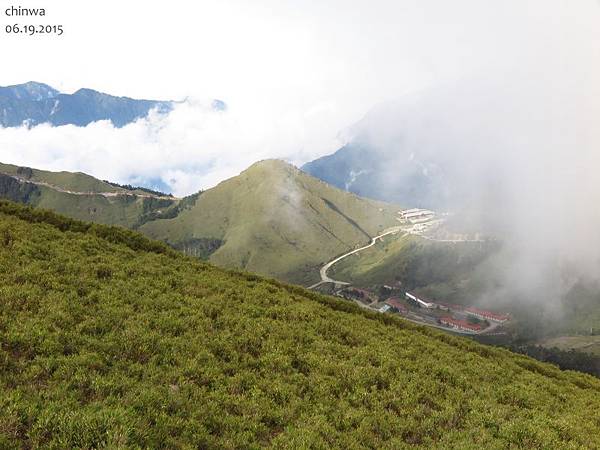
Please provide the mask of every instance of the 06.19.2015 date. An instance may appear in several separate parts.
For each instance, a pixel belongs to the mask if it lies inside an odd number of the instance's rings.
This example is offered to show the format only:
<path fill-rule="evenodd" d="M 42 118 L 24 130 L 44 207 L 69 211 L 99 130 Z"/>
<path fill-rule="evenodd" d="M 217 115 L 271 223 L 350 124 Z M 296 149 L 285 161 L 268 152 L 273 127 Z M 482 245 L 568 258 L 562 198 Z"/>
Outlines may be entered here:
<path fill-rule="evenodd" d="M 12 34 L 29 35 L 29 36 L 45 34 L 51 34 L 59 36 L 64 33 L 63 25 L 41 25 L 16 24 L 12 25 L 7 25 L 5 28 L 5 32 L 8 34 Z"/>

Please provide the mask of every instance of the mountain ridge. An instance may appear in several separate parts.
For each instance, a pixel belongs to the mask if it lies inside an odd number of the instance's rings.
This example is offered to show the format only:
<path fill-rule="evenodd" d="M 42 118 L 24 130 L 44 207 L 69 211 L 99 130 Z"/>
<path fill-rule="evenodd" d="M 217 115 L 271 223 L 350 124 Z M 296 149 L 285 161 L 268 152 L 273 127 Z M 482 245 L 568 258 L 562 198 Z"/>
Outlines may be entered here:
<path fill-rule="evenodd" d="M 41 83 L 29 82 L 23 85 L 15 85 L 7 87 L 0 87 L 0 124 L 4 127 L 16 127 L 24 125 L 33 126 L 48 123 L 54 126 L 70 125 L 85 126 L 100 120 L 108 120 L 116 127 L 122 127 L 140 118 L 144 117 L 153 109 L 166 113 L 172 109 L 173 105 L 172 101 L 137 100 L 126 97 L 117 97 L 87 88 L 77 90 L 72 94 L 64 94 L 49 86 Z"/>
<path fill-rule="evenodd" d="M 333 255 L 341 253 L 369 240 L 371 235 L 396 224 L 397 206 L 362 199 L 352 194 L 345 193 L 303 173 L 298 169 L 279 160 L 266 160 L 255 163 L 235 177 L 225 181 L 201 194 L 194 205 L 172 219 L 157 220 L 140 226 L 140 232 L 176 246 L 193 239 L 208 238 L 221 240 L 224 244 L 210 256 L 210 260 L 218 264 L 242 268 L 280 278 L 310 284 L 318 274 L 316 267 Z M 283 264 L 284 271 L 277 269 Z"/>
<path fill-rule="evenodd" d="M 0 165 L 0 171 L 17 178 L 0 184 L 0 195 L 10 199 L 53 210 L 78 219 L 138 229 L 145 234 L 168 243 L 184 252 L 206 258 L 222 266 L 241 268 L 304 284 L 312 284 L 318 279 L 318 267 L 332 256 L 350 250 L 386 228 L 397 224 L 396 219 L 397 206 L 363 199 L 355 195 L 341 191 L 305 174 L 297 168 L 278 160 L 266 160 L 255 163 L 237 176 L 222 182 L 212 189 L 181 199 L 148 195 L 144 192 L 126 190 L 82 174 L 48 172 L 8 165 Z M 84 191 L 90 194 L 82 196 L 75 193 L 52 189 L 52 185 L 71 191 Z M 24 175 L 29 175 L 30 184 Z"/>
<path fill-rule="evenodd" d="M 163 195 L 155 195 L 145 190 L 118 186 L 95 178 L 83 173 L 64 172 L 52 172 L 0 163 L 0 196 L 10 200 L 56 211 L 77 219 L 112 225 L 119 225 L 132 228 L 141 220 L 151 216 L 157 212 L 177 206 L 179 199 Z"/>
<path fill-rule="evenodd" d="M 48 85 L 36 82 L 28 82 L 23 84 L 4 87 L 0 86 L 0 126 L 7 127 L 34 126 L 47 123 L 53 126 L 73 125 L 83 127 L 97 121 L 106 120 L 110 121 L 115 127 L 120 128 L 139 119 L 146 117 L 153 109 L 161 113 L 169 113 L 178 102 L 170 100 L 159 100 L 135 99 L 124 96 L 115 96 L 88 88 L 81 88 L 71 94 L 62 93 Z M 214 111 L 225 111 L 228 107 L 222 100 L 213 100 L 211 106 Z"/>
<path fill-rule="evenodd" d="M 11 97 L 18 100 L 24 100 L 39 101 L 45 99 L 56 97 L 60 92 L 57 90 L 46 84 L 33 81 L 30 81 L 22 84 L 0 87 L 0 96 L 5 95 L 3 96 Z"/>

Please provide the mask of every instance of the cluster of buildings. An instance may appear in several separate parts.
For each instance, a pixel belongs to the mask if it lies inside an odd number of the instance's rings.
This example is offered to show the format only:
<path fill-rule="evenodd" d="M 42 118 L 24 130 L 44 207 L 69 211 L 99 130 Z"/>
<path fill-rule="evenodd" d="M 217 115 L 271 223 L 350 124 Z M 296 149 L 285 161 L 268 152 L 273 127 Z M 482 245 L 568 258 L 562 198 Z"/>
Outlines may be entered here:
<path fill-rule="evenodd" d="M 467 307 L 455 304 L 436 302 L 421 295 L 409 291 L 405 293 L 405 298 L 411 303 L 418 307 L 429 310 L 435 310 L 448 312 L 449 314 L 438 319 L 439 314 L 427 315 L 430 321 L 436 319 L 438 323 L 447 327 L 469 333 L 477 333 L 482 331 L 490 325 L 481 322 L 469 320 L 469 316 L 484 321 L 500 324 L 504 323 L 510 319 L 510 315 L 506 314 L 492 312 L 475 307 Z M 388 312 L 409 315 L 409 310 L 404 299 L 392 296 L 385 300 L 377 309 L 379 312 L 384 313 Z M 373 292 L 366 290 L 352 287 L 345 290 L 345 295 L 340 292 L 338 295 L 348 298 L 353 298 L 367 305 L 378 302 L 378 295 Z M 393 289 L 391 286 L 383 286 L 389 291 Z"/>
<path fill-rule="evenodd" d="M 446 311 L 450 311 L 452 310 L 459 311 L 467 315 L 483 320 L 487 320 L 499 323 L 503 323 L 511 319 L 509 314 L 496 313 L 475 307 L 466 307 L 459 305 L 445 303 L 435 302 L 423 296 L 410 292 L 405 293 L 407 299 L 411 300 L 421 307 L 429 309 L 438 309 Z"/>
<path fill-rule="evenodd" d="M 459 305 L 435 302 L 423 296 L 418 295 L 412 292 L 406 292 L 405 295 L 407 299 L 411 301 L 417 306 L 427 309 L 436 309 L 450 312 L 455 311 L 467 316 L 473 317 L 483 321 L 493 322 L 500 324 L 507 322 L 510 318 L 510 314 L 496 313 L 475 307 L 466 307 Z M 465 320 L 457 319 L 450 317 L 440 318 L 440 323 L 456 329 L 475 332 L 484 329 L 481 325 L 471 323 Z"/>

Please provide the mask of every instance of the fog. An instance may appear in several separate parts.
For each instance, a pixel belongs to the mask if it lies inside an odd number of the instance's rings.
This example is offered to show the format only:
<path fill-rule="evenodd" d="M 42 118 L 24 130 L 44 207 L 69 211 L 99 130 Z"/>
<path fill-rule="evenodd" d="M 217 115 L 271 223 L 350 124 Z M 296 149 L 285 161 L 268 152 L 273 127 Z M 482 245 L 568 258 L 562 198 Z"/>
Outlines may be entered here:
<path fill-rule="evenodd" d="M 497 292 L 487 292 L 487 296 L 559 302 L 578 279 L 596 279 L 600 273 L 600 178 L 597 173 L 600 162 L 600 131 L 596 121 L 600 116 L 600 99 L 592 84 L 575 91 L 540 80 L 540 85 L 507 88 L 500 84 L 470 82 L 467 86 L 455 86 L 444 93 L 436 92 L 430 102 L 423 100 L 426 113 L 421 116 L 412 115 L 398 128 L 389 123 L 396 133 L 375 144 L 399 149 L 393 162 L 388 160 L 388 174 L 393 173 L 394 163 L 399 165 L 399 174 L 408 167 L 421 172 L 423 167 L 434 167 L 427 172 L 430 179 L 429 189 L 443 191 L 438 207 L 467 218 L 471 229 L 475 227 L 505 242 L 502 267 L 492 267 L 500 284 Z M 391 191 L 403 179 L 390 176 L 386 184 Z"/>
<path fill-rule="evenodd" d="M 60 39 L 39 40 L 7 35 L 2 59 L 20 62 L 4 66 L 1 85 L 20 83 L 34 79 L 69 93 L 83 86 L 116 95 L 154 99 L 221 98 L 229 105 L 228 113 L 213 117 L 196 105 L 184 105 L 168 118 L 152 117 L 119 131 L 102 122 L 83 129 L 38 127 L 31 130 L 0 130 L 0 161 L 56 170 L 79 170 L 118 182 L 156 184 L 181 196 L 209 187 L 243 170 L 255 160 L 276 156 L 300 164 L 338 149 L 352 137 L 349 127 L 375 105 L 467 80 L 495 77 L 509 87 L 526 79 L 533 85 L 558 71 L 557 80 L 572 79 L 574 89 L 578 87 L 577 77 L 591 80 L 590 64 L 597 63 L 598 4 L 593 0 L 517 0 L 486 2 L 474 0 L 401 0 L 302 2 L 295 0 L 258 0 L 252 4 L 238 0 L 209 0 L 192 4 L 179 0 L 169 3 L 150 1 L 142 6 L 110 0 L 86 5 L 72 0 L 57 0 L 47 7 L 48 20 L 64 23 L 66 32 Z M 105 23 L 111 23 L 111 32 L 106 34 Z"/>
<path fill-rule="evenodd" d="M 226 111 L 214 111 L 209 100 L 189 100 L 176 104 L 173 111 L 168 114 L 152 112 L 147 117 L 120 128 L 114 127 L 110 121 L 100 121 L 84 127 L 68 126 L 53 127 L 44 125 L 34 127 L 0 128 L 0 162 L 56 171 L 79 171 L 110 181 L 157 188 L 181 197 L 212 187 L 220 182 L 237 174 L 258 160 L 277 157 L 296 162 L 303 156 L 302 148 L 316 136 L 308 136 L 303 125 L 313 119 L 301 120 L 291 114 L 278 117 L 253 111 L 246 111 L 238 106 L 229 106 Z"/>
<path fill-rule="evenodd" d="M 453 212 L 458 219 L 464 218 L 463 226 L 481 230 L 503 242 L 503 250 L 484 267 L 490 272 L 488 289 L 477 302 L 485 305 L 508 301 L 541 302 L 558 317 L 564 307 L 564 299 L 575 284 L 597 283 L 600 273 L 600 139 L 600 27 L 590 27 L 551 52 L 513 71 L 443 84 L 378 105 L 351 129 L 352 142 L 368 149 L 381 160 L 373 165 L 380 198 L 393 198 L 409 184 L 419 181 L 416 195 L 404 195 L 400 198 L 408 206 L 429 206 Z M 600 19 L 596 11 L 594 20 Z"/>

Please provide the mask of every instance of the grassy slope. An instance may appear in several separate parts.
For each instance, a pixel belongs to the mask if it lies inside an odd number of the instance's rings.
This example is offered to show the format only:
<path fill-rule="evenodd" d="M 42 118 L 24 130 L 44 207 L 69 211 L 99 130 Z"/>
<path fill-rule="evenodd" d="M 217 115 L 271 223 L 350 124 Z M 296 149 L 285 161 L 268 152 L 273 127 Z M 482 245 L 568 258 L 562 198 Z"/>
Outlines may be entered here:
<path fill-rule="evenodd" d="M 400 280 L 406 289 L 420 288 L 430 296 L 454 303 L 469 303 L 478 294 L 477 289 L 475 271 L 479 264 L 491 253 L 493 244 L 467 243 L 456 244 L 431 242 L 423 239 L 409 236 L 389 236 L 369 249 L 346 259 L 333 266 L 329 274 L 335 279 L 350 281 L 360 286 L 370 286 L 376 284 L 391 284 Z"/>
<path fill-rule="evenodd" d="M 116 225 L 133 228 L 146 213 L 159 209 L 166 209 L 176 202 L 169 200 L 159 200 L 129 195 L 122 195 L 114 197 L 107 197 L 100 195 L 89 195 L 83 196 L 59 192 L 42 186 L 40 190 L 42 194 L 33 206 L 49 209 L 76 219 L 111 225 Z"/>
<path fill-rule="evenodd" d="M 600 356 L 600 336 L 596 335 L 592 336 L 564 336 L 553 338 L 549 338 L 538 343 L 547 348 L 557 348 L 560 350 L 575 350 L 591 354 L 596 356 Z"/>
<path fill-rule="evenodd" d="M 143 223 L 140 230 L 151 237 L 162 240 L 180 248 L 190 249 L 208 242 L 223 243 L 211 256 L 213 263 L 228 267 L 241 268 L 299 283 L 312 283 L 318 279 L 318 266 L 335 256 L 369 240 L 369 236 L 373 236 L 385 228 L 396 225 L 395 214 L 397 207 L 379 202 L 363 199 L 330 186 L 281 161 L 267 160 L 256 164 L 244 172 L 195 198 L 184 199 L 182 211 L 166 211 L 178 204 L 178 200 L 155 200 L 153 204 L 148 200 L 131 196 L 105 197 L 101 195 L 80 196 L 54 190 L 47 186 L 33 185 L 12 186 L 3 194 L 10 199 L 53 210 L 77 219 L 136 228 Z M 78 192 L 129 192 L 83 174 L 63 172 L 55 173 L 0 164 L 0 172 Z M 33 187 L 36 195 L 15 193 L 15 189 L 25 191 Z"/>
<path fill-rule="evenodd" d="M 0 207 L 0 447 L 90 448 L 94 447 L 207 448 L 252 448 L 268 446 L 279 448 L 401 448 L 411 445 L 426 448 L 598 448 L 600 444 L 600 381 L 578 373 L 564 372 L 534 360 L 412 325 L 395 318 L 366 312 L 351 304 L 250 275 L 228 272 L 185 257 L 129 231 L 79 223 L 50 214 L 1 202 Z"/>
<path fill-rule="evenodd" d="M 124 192 L 124 190 L 111 185 L 86 174 L 69 172 L 54 172 L 32 169 L 28 173 L 24 173 L 23 168 L 13 165 L 0 163 L 0 173 L 12 175 L 17 175 L 34 181 L 46 183 L 66 190 L 78 192 Z"/>
<path fill-rule="evenodd" d="M 219 265 L 240 268 L 296 282 L 307 283 L 315 280 L 318 276 L 317 266 L 359 244 L 367 243 L 370 237 L 386 228 L 398 224 L 395 220 L 396 206 L 364 199 L 332 187 L 281 161 L 268 160 L 255 164 L 238 176 L 224 182 L 202 194 L 194 206 L 173 219 L 154 221 L 143 226 L 140 230 L 149 236 L 175 244 L 195 238 L 216 238 L 226 242 L 211 257 L 211 261 Z"/>
<path fill-rule="evenodd" d="M 152 212 L 165 211 L 179 202 L 175 199 L 160 199 L 132 195 L 140 192 L 116 188 L 106 183 L 84 174 L 64 172 L 53 172 L 39 171 L 35 169 L 26 169 L 8 165 L 0 164 L 0 195 L 11 200 L 55 211 L 73 218 L 111 225 L 117 225 L 133 228 L 139 224 L 141 219 Z M 27 182 L 21 183 L 2 174 L 17 176 L 23 179 L 46 183 L 59 188 L 75 192 L 97 193 L 118 192 L 124 195 L 108 197 L 100 194 L 78 195 L 57 190 L 52 187 Z"/>

